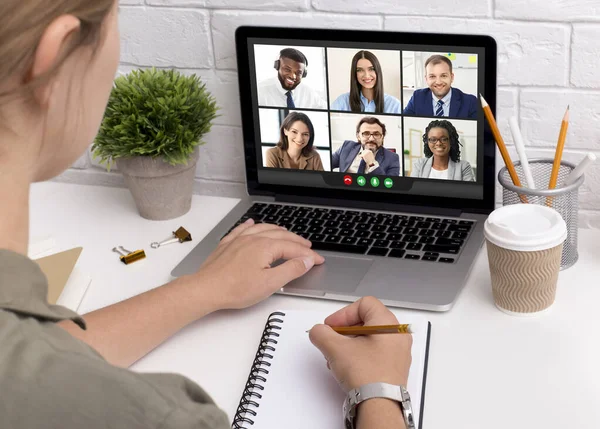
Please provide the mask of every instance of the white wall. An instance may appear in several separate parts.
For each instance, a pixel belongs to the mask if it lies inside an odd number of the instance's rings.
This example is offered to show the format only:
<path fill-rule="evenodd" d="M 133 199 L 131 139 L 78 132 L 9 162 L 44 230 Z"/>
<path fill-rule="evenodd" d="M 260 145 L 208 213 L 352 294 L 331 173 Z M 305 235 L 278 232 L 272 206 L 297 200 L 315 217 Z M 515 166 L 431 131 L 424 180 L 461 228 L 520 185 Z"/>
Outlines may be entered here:
<path fill-rule="evenodd" d="M 564 158 L 578 162 L 588 150 L 600 155 L 600 48 L 598 41 L 600 30 L 597 1 L 491 0 L 432 0 L 425 2 L 417 0 L 374 0 L 367 2 L 350 2 L 343 0 L 287 0 L 252 2 L 244 0 L 122 0 L 119 17 L 122 37 L 121 71 L 127 71 L 140 66 L 174 67 L 186 72 L 199 74 L 216 97 L 222 109 L 202 149 L 198 167 L 196 193 L 237 196 L 245 194 L 244 157 L 242 151 L 241 114 L 239 106 L 234 41 L 234 30 L 241 25 L 277 25 L 291 27 L 331 28 L 486 34 L 494 37 L 498 45 L 498 122 L 506 143 L 512 148 L 512 141 L 507 122 L 511 115 L 517 115 L 531 155 L 552 156 L 565 107 L 569 103 L 571 117 Z M 580 193 L 580 225 L 600 228 L 600 162 L 589 170 Z M 125 186 L 119 173 L 99 167 L 87 154 L 58 180 L 115 186 Z"/>

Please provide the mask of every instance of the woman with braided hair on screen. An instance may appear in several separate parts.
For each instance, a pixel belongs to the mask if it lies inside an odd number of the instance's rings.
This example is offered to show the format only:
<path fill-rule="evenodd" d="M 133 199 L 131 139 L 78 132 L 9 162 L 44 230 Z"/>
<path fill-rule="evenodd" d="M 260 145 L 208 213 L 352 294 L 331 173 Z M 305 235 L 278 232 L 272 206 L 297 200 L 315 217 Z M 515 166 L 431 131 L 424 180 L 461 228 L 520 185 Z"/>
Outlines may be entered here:
<path fill-rule="evenodd" d="M 425 157 L 415 161 L 411 172 L 411 177 L 451 180 L 468 181 L 474 181 L 474 175 L 470 164 L 466 161 L 460 159 L 461 152 L 458 132 L 451 122 L 447 120 L 434 120 L 429 123 L 423 135 L 424 153 Z"/>

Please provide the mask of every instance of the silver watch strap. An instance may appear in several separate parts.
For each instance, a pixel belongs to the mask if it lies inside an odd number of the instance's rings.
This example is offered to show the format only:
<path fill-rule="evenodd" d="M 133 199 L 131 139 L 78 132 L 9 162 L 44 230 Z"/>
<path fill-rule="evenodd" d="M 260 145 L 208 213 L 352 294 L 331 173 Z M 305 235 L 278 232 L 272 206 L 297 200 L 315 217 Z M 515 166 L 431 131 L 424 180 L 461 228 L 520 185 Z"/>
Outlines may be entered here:
<path fill-rule="evenodd" d="M 347 429 L 354 429 L 354 423 L 356 415 L 356 409 L 359 404 L 367 399 L 376 398 L 384 398 L 396 401 L 398 402 L 402 411 L 405 424 L 407 429 L 415 429 L 415 426 L 410 396 L 408 392 L 404 386 L 385 383 L 372 383 L 364 385 L 349 391 L 343 405 L 343 412 L 345 423 Z"/>

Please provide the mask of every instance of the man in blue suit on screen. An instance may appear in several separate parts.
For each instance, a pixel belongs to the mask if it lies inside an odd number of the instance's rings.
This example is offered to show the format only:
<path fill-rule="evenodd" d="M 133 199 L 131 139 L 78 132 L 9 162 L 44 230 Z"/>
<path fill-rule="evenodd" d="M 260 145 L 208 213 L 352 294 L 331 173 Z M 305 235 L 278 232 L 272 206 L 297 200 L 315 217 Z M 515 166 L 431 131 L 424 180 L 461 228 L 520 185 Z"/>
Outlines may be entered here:
<path fill-rule="evenodd" d="M 441 55 L 433 55 L 425 61 L 425 68 L 426 72 L 425 77 L 428 88 L 415 90 L 402 114 L 409 115 L 477 119 L 478 105 L 477 97 L 473 95 L 464 93 L 460 89 L 451 87 L 454 79 L 454 74 L 452 68 L 452 63 L 448 57 Z"/>
<path fill-rule="evenodd" d="M 362 118 L 359 122 L 356 129 L 356 136 L 358 141 L 346 140 L 336 151 L 332 156 L 332 169 L 339 168 L 340 172 L 394 176 L 399 176 L 400 172 L 400 168 L 399 155 L 396 153 L 383 147 L 383 144 L 386 132 L 386 126 L 378 118 L 366 116 Z"/>

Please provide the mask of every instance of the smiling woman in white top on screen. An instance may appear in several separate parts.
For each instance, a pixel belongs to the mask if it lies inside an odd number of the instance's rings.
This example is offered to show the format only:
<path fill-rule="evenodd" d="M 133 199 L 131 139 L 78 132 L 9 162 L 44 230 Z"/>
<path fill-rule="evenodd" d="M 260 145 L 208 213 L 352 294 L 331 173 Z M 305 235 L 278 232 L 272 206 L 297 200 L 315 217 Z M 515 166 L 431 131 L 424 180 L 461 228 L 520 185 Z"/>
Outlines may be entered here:
<path fill-rule="evenodd" d="M 350 92 L 341 95 L 331 104 L 331 110 L 359 112 L 400 113 L 401 109 L 399 100 L 392 96 L 384 93 L 383 74 L 379 61 L 375 55 L 369 51 L 361 50 L 355 54 L 352 61 L 350 73 Z"/>

